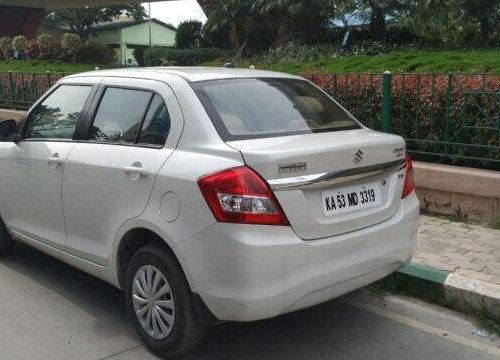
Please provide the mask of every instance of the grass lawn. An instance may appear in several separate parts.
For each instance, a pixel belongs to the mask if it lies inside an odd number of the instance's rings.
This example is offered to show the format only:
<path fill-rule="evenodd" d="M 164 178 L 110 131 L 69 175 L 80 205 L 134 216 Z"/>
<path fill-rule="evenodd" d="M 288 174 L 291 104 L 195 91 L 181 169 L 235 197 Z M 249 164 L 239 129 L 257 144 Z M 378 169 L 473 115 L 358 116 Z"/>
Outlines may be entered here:
<path fill-rule="evenodd" d="M 464 73 L 483 72 L 500 74 L 500 50 L 449 51 L 411 50 L 406 51 L 394 51 L 384 55 L 372 56 L 367 55 L 325 59 L 308 63 L 296 63 L 254 64 L 257 68 L 292 73 L 296 74 L 309 71 L 320 72 L 355 73 L 373 72 L 378 73 L 388 70 L 392 72 L 414 72 L 427 73 L 440 72 L 459 72 Z M 238 63 L 239 68 L 251 65 L 246 59 Z M 210 65 L 221 65 L 216 62 Z"/>
<path fill-rule="evenodd" d="M 8 61 L 0 61 L 0 72 L 10 71 L 8 70 L 27 72 L 46 72 L 46 71 L 62 73 L 74 73 L 88 71 L 92 70 L 96 67 L 102 68 L 109 68 L 110 65 L 95 64 L 67 63 L 56 60 L 35 60 L 31 61 L 17 60 L 12 60 Z"/>

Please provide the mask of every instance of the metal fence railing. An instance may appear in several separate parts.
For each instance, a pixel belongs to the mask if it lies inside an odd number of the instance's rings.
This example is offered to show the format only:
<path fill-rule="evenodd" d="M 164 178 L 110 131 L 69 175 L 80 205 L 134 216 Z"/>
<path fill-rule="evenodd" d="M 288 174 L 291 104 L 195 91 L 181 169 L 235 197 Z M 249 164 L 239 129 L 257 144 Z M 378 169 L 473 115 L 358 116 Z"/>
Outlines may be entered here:
<path fill-rule="evenodd" d="M 45 92 L 56 82 L 67 74 L 47 72 L 43 73 L 37 72 L 0 72 L 0 107 L 25 110 L 27 109 Z"/>
<path fill-rule="evenodd" d="M 484 74 L 386 74 L 306 74 L 305 76 L 329 93 L 366 125 L 372 128 L 401 135 L 406 139 L 409 151 L 417 159 L 467 165 L 500 170 L 500 75 Z"/>
<path fill-rule="evenodd" d="M 315 73 L 303 75 L 330 94 L 367 126 L 374 129 L 399 134 L 406 139 L 409 152 L 417 159 L 488 168 L 500 170 L 500 75 L 490 74 L 350 74 Z M 27 109 L 50 87 L 58 80 L 68 74 L 47 72 L 43 73 L 3 72 L 0 76 L 0 107 L 20 109 Z"/>

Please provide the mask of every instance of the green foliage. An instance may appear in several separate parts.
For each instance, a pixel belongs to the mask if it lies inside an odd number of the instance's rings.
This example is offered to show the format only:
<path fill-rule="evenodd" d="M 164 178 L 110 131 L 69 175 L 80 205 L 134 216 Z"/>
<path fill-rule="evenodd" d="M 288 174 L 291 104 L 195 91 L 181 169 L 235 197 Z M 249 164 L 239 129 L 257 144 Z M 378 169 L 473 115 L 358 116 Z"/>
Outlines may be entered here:
<path fill-rule="evenodd" d="M 473 18 L 468 20 L 465 24 L 461 23 L 457 18 L 451 18 L 446 24 L 443 31 L 442 38 L 443 36 L 443 41 L 447 44 L 449 48 L 461 48 L 473 46 L 480 43 L 481 39 L 481 25 L 478 20 Z"/>
<path fill-rule="evenodd" d="M 13 49 L 12 44 L 13 39 L 10 37 L 7 36 L 0 38 L 0 54 L 4 60 L 9 60 L 12 56 Z"/>
<path fill-rule="evenodd" d="M 186 21 L 180 23 L 177 29 L 176 36 L 176 47 L 182 49 L 196 47 L 200 45 L 202 24 L 200 21 L 194 20 Z"/>
<path fill-rule="evenodd" d="M 205 62 L 212 61 L 224 54 L 219 50 L 207 48 L 176 49 L 172 48 L 154 47 L 156 48 L 146 49 L 144 56 L 146 66 L 160 66 L 165 65 L 188 66 L 198 65 Z"/>
<path fill-rule="evenodd" d="M 26 46 L 26 45 L 28 41 L 26 37 L 22 35 L 20 35 L 15 37 L 14 36 L 12 43 L 13 50 L 18 52 L 21 54 L 23 54 L 25 50 Z"/>
<path fill-rule="evenodd" d="M 104 45 L 101 45 L 90 42 L 88 42 L 81 46 L 78 50 L 75 56 L 75 61 L 81 63 L 92 63 L 109 64 L 115 61 L 116 54 L 114 50 Z"/>
<path fill-rule="evenodd" d="M 102 7 L 98 7 L 88 6 L 83 8 L 69 9 L 62 9 L 53 11 L 49 16 L 49 18 L 62 23 L 70 27 L 71 32 L 78 34 L 83 40 L 88 40 L 95 30 L 96 25 L 117 19 L 119 16 L 124 14 L 134 19 L 141 20 L 145 17 L 145 11 L 142 5 L 138 4 L 134 4 L 130 5 L 122 5 Z"/>
<path fill-rule="evenodd" d="M 253 23 L 250 27 L 248 31 L 247 38 L 247 45 L 251 50 L 262 51 L 268 50 L 272 47 L 273 43 L 273 31 L 269 25 L 264 23 Z"/>
<path fill-rule="evenodd" d="M 83 45 L 81 39 L 77 34 L 71 33 L 65 33 L 62 37 L 61 44 L 62 48 L 67 54 L 71 56 L 73 62 L 75 62 L 77 53 L 82 46 Z"/>

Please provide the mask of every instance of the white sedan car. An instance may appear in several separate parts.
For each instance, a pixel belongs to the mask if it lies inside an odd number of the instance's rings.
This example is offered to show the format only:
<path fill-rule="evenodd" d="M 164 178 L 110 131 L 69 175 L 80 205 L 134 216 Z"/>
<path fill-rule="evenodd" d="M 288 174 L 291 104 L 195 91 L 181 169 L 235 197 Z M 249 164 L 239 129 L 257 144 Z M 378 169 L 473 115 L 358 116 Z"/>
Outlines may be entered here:
<path fill-rule="evenodd" d="M 401 137 L 375 132 L 363 126 L 324 92 L 301 77 L 255 70 L 208 68 L 153 68 L 149 69 L 92 72 L 63 78 L 31 108 L 18 126 L 14 121 L 0 122 L 0 255 L 11 251 L 15 241 L 21 241 L 124 290 L 128 308 L 134 327 L 147 346 L 161 356 L 178 356 L 200 343 L 206 327 L 221 321 L 251 321 L 269 318 L 324 302 L 371 283 L 401 268 L 410 261 L 414 250 L 419 206 L 415 193 L 412 166 Z"/>

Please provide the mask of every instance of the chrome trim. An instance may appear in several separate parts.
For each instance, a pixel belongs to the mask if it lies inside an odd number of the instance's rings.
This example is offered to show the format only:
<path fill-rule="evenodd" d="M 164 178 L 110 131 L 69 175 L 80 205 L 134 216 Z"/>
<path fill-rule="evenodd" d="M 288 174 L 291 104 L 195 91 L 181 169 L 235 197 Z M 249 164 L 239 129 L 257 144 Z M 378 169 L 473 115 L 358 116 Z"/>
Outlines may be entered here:
<path fill-rule="evenodd" d="M 320 187 L 328 185 L 334 185 L 384 174 L 394 173 L 403 169 L 406 163 L 406 159 L 403 158 L 392 162 L 385 163 L 357 168 L 348 169 L 334 172 L 309 175 L 277 179 L 267 180 L 272 190 L 290 190 L 311 188 Z"/>

